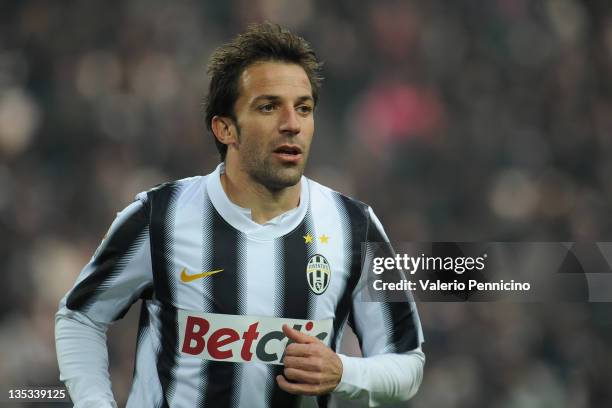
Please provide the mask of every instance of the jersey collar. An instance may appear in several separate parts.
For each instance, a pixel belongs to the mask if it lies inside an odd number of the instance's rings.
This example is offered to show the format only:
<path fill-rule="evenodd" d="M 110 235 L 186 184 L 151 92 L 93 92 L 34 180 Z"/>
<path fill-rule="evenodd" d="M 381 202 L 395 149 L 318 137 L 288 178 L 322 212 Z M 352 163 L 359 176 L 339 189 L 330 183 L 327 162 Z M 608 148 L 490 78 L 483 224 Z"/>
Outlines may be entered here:
<path fill-rule="evenodd" d="M 308 179 L 303 175 L 300 181 L 301 185 L 300 202 L 298 206 L 270 220 L 263 225 L 252 221 L 250 209 L 241 207 L 232 202 L 226 194 L 221 184 L 220 178 L 224 171 L 225 167 L 224 163 L 220 163 L 214 171 L 208 176 L 206 181 L 209 194 L 212 203 L 217 211 L 231 226 L 253 238 L 264 240 L 271 240 L 282 236 L 294 230 L 303 220 L 309 205 L 310 196 Z"/>

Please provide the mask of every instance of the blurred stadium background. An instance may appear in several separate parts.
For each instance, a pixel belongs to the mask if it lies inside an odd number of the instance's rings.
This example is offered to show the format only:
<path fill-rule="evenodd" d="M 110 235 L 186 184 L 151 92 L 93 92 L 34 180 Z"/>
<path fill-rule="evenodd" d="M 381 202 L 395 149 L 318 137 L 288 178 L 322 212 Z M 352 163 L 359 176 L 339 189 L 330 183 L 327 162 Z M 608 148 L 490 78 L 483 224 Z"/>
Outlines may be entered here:
<path fill-rule="evenodd" d="M 316 113 L 316 135 L 307 175 L 373 205 L 393 241 L 539 241 L 612 240 L 612 5 L 609 0 L 448 0 L 396 1 L 251 0 L 166 2 L 157 0 L 95 1 L 0 1 L 0 6 L 0 265 L 3 280 L 0 301 L 0 384 L 6 386 L 59 385 L 53 337 L 53 318 L 58 302 L 92 254 L 114 217 L 139 192 L 163 181 L 210 172 L 219 161 L 210 135 L 205 131 L 201 105 L 206 86 L 205 65 L 212 50 L 254 21 L 268 20 L 286 25 L 308 39 L 325 62 L 323 95 Z M 612 367 L 612 304 L 475 304 L 423 303 L 419 305 L 426 336 L 427 370 L 420 393 L 406 406 L 515 408 L 612 406 L 610 375 Z M 117 402 L 124 405 L 131 380 L 137 306 L 109 332 L 111 368 Z"/>

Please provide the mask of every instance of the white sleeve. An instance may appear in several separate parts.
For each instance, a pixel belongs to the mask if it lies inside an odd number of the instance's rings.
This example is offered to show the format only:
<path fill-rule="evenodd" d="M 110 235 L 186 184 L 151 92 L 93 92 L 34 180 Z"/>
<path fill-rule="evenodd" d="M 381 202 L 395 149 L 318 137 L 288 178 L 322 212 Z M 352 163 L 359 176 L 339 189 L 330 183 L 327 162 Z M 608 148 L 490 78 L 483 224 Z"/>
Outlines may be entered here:
<path fill-rule="evenodd" d="M 111 388 L 108 367 L 108 354 L 106 340 L 106 331 L 109 325 L 123 316 L 134 302 L 143 296 L 150 296 L 152 289 L 152 276 L 148 224 L 147 208 L 141 198 L 119 213 L 99 247 L 87 265 L 82 270 L 74 286 L 60 302 L 59 309 L 56 315 L 55 337 L 60 376 L 60 380 L 65 382 L 76 408 L 116 407 Z"/>
<path fill-rule="evenodd" d="M 86 316 L 77 312 L 70 317 L 58 315 L 56 319 L 55 333 L 58 361 L 60 368 L 60 380 L 64 381 L 76 408 L 117 408 L 112 392 L 108 369 L 108 359 L 106 343 L 106 326 L 96 324 L 88 320 Z"/>
<path fill-rule="evenodd" d="M 340 355 L 343 365 L 343 374 L 341 380 L 334 393 L 347 398 L 357 398 L 367 393 L 370 406 L 377 406 L 383 403 L 402 401 L 409 399 L 417 392 L 422 380 L 425 357 L 421 347 L 424 338 L 416 306 L 409 293 L 394 294 L 394 301 L 365 301 L 370 296 L 363 296 L 371 280 L 366 274 L 371 272 L 364 262 L 362 269 L 362 278 L 353 293 L 349 322 L 357 337 L 364 357 L 351 357 Z M 394 252 L 382 227 L 372 210 L 368 208 L 369 224 L 367 230 L 366 242 L 381 243 L 375 246 L 379 252 L 377 256 L 394 256 Z"/>
<path fill-rule="evenodd" d="M 420 347 L 404 354 L 382 354 L 369 357 L 352 357 L 338 354 L 343 364 L 343 373 L 341 381 L 333 392 L 338 395 L 345 398 L 358 398 L 365 394 L 368 398 L 369 406 L 375 407 L 384 403 L 409 400 L 418 390 L 422 380 L 425 356 Z"/>

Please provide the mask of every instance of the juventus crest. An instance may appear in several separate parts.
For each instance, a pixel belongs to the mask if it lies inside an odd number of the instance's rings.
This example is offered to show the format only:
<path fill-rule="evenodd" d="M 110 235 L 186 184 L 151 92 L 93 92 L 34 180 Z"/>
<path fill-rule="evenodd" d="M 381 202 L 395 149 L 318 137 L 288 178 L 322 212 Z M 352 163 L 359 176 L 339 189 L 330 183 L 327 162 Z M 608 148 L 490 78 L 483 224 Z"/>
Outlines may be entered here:
<path fill-rule="evenodd" d="M 328 261 L 323 255 L 315 254 L 309 258 L 306 269 L 307 281 L 310 288 L 315 294 L 319 295 L 325 292 L 325 291 L 329 285 L 331 278 L 331 269 Z"/>

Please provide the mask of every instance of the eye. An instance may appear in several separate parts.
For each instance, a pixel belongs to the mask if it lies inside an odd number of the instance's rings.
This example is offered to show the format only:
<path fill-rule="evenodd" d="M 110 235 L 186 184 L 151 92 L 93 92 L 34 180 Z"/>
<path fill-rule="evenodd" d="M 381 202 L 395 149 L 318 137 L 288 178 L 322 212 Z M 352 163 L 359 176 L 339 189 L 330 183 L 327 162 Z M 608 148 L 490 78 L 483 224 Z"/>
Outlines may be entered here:
<path fill-rule="evenodd" d="M 299 113 L 305 116 L 310 115 L 308 114 L 312 113 L 313 109 L 310 105 L 301 105 L 297 107 L 298 114 Z"/>
<path fill-rule="evenodd" d="M 268 103 L 258 107 L 258 110 L 264 113 L 271 113 L 275 108 L 275 107 L 272 103 Z"/>

